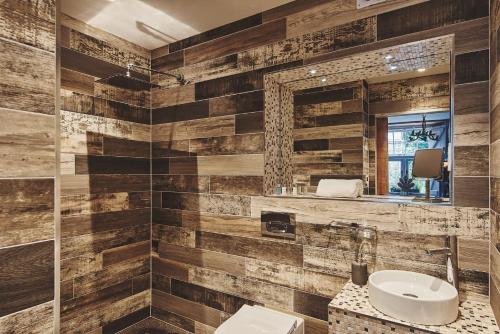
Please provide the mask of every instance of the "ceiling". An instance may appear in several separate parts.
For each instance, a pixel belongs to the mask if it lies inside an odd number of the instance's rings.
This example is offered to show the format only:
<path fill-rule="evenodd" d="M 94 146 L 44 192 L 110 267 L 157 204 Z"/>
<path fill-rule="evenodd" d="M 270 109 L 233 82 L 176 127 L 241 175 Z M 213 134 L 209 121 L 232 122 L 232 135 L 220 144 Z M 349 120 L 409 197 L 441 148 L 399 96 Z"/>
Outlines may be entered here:
<path fill-rule="evenodd" d="M 188 37 L 275 7 L 292 1 L 289 0 L 157 0 L 62 0 L 62 12 L 95 27 L 106 31 L 149 49 L 153 49 L 175 41 Z"/>

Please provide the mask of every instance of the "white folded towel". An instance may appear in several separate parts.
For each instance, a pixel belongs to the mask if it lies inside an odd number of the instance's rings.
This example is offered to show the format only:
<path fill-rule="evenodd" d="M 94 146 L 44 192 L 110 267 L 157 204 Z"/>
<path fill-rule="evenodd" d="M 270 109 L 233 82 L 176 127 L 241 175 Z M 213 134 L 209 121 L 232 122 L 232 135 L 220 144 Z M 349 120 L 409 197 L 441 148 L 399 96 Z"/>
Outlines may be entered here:
<path fill-rule="evenodd" d="M 363 193 L 363 181 L 359 179 L 321 179 L 318 185 L 316 193 L 317 196 L 328 197 L 333 197 L 354 198 L 361 197 Z"/>

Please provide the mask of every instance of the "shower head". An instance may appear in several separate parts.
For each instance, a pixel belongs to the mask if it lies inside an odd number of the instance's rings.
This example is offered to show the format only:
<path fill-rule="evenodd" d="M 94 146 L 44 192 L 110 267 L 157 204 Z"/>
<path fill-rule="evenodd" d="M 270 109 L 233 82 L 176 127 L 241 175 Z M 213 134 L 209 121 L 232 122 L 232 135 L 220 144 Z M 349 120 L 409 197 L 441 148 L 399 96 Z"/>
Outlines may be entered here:
<path fill-rule="evenodd" d="M 140 66 L 133 64 L 128 64 L 125 74 L 120 73 L 112 75 L 108 77 L 97 80 L 96 82 L 123 88 L 134 90 L 144 90 L 153 88 L 162 87 L 160 85 L 138 78 L 134 77 L 131 72 L 133 68 L 139 69 L 153 73 L 157 73 L 163 75 L 169 76 L 175 78 L 180 85 L 185 85 L 189 83 L 182 74 L 174 74 L 158 71 L 153 69 Z"/>
<path fill-rule="evenodd" d="M 157 87 L 161 87 L 159 85 L 131 76 L 129 71 L 125 74 L 117 74 L 104 78 L 97 80 L 96 82 L 122 88 L 133 90 L 135 91 L 146 90 Z"/>

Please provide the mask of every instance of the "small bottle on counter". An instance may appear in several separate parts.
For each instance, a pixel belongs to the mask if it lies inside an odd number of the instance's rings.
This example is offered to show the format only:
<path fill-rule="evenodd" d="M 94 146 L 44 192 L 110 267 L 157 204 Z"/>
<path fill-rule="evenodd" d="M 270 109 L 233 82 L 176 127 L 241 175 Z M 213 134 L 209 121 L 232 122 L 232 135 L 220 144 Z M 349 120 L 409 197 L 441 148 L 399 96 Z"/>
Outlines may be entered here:
<path fill-rule="evenodd" d="M 275 189 L 275 195 L 279 195 L 278 196 L 282 195 L 282 188 L 280 184 L 278 184 Z"/>
<path fill-rule="evenodd" d="M 298 194 L 297 187 L 295 184 L 292 189 L 292 194 L 293 196 L 297 196 Z"/>
<path fill-rule="evenodd" d="M 282 195 L 286 196 L 287 194 L 287 187 L 284 187 L 283 185 L 282 190 Z"/>

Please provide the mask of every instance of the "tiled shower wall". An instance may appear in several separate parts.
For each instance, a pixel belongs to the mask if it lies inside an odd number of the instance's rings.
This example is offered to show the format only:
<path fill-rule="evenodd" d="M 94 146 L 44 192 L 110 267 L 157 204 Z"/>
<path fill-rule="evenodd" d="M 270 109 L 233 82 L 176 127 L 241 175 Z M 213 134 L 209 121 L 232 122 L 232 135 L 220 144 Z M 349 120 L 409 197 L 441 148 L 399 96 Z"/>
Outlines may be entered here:
<path fill-rule="evenodd" d="M 491 158 L 490 163 L 490 187 L 491 200 L 490 204 L 491 208 L 490 214 L 491 222 L 490 263 L 490 297 L 497 321 L 500 322 L 500 102 L 499 98 L 500 86 L 500 68 L 498 64 L 500 57 L 498 37 L 499 37 L 500 17 L 500 2 L 497 0 L 491 0 L 491 34 L 490 71 L 491 75 L 490 90 L 490 144 L 490 154 Z"/>
<path fill-rule="evenodd" d="M 372 259 L 375 268 L 406 268 L 444 277 L 444 258 L 426 256 L 425 247 L 444 245 L 444 233 L 460 234 L 462 298 L 486 299 L 488 294 L 488 116 L 488 105 L 484 102 L 488 94 L 488 0 L 393 1 L 360 10 L 355 10 L 355 1 L 341 1 L 298 1 L 169 45 L 152 52 L 152 66 L 159 70 L 180 70 L 192 83 L 181 87 L 167 78 L 154 78 L 165 87 L 152 91 L 153 189 L 153 280 L 152 314 L 184 333 L 209 333 L 244 303 L 256 303 L 305 316 L 307 333 L 327 333 L 326 305 L 348 278 L 353 250 L 345 246 L 342 237 L 334 236 L 324 225 L 334 218 L 364 219 L 379 227 L 379 242 Z M 415 206 L 377 205 L 261 197 L 264 161 L 263 96 L 263 74 L 277 70 L 447 34 L 455 34 L 455 91 L 456 167 L 454 195 L 458 207 L 425 209 Z M 293 211 L 298 214 L 297 240 L 289 241 L 260 237 L 260 212 L 265 209 Z"/>
<path fill-rule="evenodd" d="M 55 95 L 56 75 L 55 0 L 40 1 L 0 1 L 0 10 L 0 163 L 0 333 L 50 333 L 54 328 L 54 192 L 56 152 L 55 147 Z"/>
<path fill-rule="evenodd" d="M 150 225 L 151 206 L 150 185 L 150 108 L 149 89 L 137 91 L 96 83 L 95 80 L 119 73 L 124 74 L 128 63 L 149 66 L 149 51 L 69 17 L 62 15 L 61 35 L 61 215 L 61 333 L 114 333 L 150 315 Z"/>

